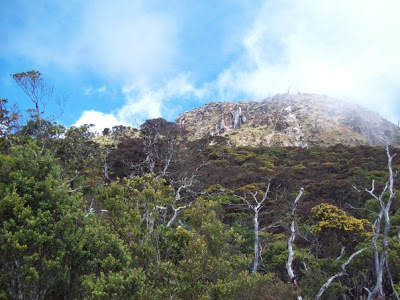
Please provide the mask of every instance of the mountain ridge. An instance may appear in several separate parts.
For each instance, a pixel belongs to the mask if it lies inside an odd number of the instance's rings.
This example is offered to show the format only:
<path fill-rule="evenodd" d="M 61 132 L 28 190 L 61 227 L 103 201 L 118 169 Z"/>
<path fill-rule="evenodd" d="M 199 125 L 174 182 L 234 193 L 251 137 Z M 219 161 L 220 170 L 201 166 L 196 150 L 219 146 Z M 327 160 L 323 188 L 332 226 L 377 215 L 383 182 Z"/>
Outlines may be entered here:
<path fill-rule="evenodd" d="M 187 111 L 178 116 L 175 122 L 188 131 L 191 139 L 195 139 L 213 136 L 225 136 L 233 146 L 294 146 L 298 147 L 321 146 L 330 146 L 341 144 L 350 146 L 367 145 L 375 146 L 389 144 L 400 146 L 400 131 L 399 127 L 383 118 L 377 113 L 366 109 L 358 105 L 349 103 L 339 99 L 323 95 L 298 93 L 299 94 L 279 94 L 261 101 L 219 102 L 211 102 L 202 107 Z"/>

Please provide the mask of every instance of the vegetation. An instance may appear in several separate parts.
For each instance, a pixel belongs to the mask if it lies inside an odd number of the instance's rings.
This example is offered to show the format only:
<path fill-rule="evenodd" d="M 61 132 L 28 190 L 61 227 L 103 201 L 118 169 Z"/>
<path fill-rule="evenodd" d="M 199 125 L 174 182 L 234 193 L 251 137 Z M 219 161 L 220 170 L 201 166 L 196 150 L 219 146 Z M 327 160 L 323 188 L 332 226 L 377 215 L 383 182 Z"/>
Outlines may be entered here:
<path fill-rule="evenodd" d="M 18 115 L 9 111 L 7 100 L 1 100 L 0 131 L 0 299 L 297 299 L 354 299 L 381 296 L 398 298 L 400 283 L 400 218 L 399 183 L 395 173 L 400 167 L 397 149 L 365 146 L 353 147 L 270 148 L 229 147 L 223 138 L 215 137 L 188 142 L 187 134 L 176 125 L 162 119 L 148 120 L 138 132 L 129 128 L 115 128 L 106 131 L 101 141 L 90 132 L 90 126 L 65 128 L 44 117 L 35 105 L 28 123 L 17 126 Z"/>

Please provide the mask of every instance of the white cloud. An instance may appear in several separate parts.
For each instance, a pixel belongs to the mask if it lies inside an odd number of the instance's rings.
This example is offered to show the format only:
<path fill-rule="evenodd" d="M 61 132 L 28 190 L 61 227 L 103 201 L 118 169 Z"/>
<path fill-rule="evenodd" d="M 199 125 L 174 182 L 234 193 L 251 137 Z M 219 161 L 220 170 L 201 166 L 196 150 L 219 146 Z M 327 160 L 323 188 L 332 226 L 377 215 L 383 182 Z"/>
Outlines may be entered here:
<path fill-rule="evenodd" d="M 54 2 L 46 9 L 51 9 L 52 15 L 40 5 L 31 4 L 27 3 L 25 9 L 32 13 L 20 20 L 22 24 L 9 29 L 8 34 L 8 41 L 2 51 L 11 55 L 20 55 L 42 67 L 49 66 L 74 73 L 88 72 L 107 79 L 112 79 L 122 84 L 139 80 L 145 81 L 165 75 L 168 71 L 176 54 L 177 36 L 177 30 L 175 20 L 166 13 L 160 12 L 155 9 L 148 9 L 146 1 L 120 1 L 113 3 L 106 0 L 89 1 L 77 3 Z"/>
<path fill-rule="evenodd" d="M 119 120 L 112 114 L 108 114 L 93 110 L 88 110 L 90 111 L 84 111 L 78 120 L 73 126 L 77 126 L 75 127 L 81 126 L 86 124 L 88 125 L 92 124 L 94 125 L 93 130 L 96 132 L 100 133 L 102 132 L 104 128 L 112 128 L 113 126 L 120 125 L 126 125 L 124 126 L 130 125 L 121 120 Z"/>
<path fill-rule="evenodd" d="M 186 97 L 192 99 L 203 99 L 207 90 L 195 88 L 188 80 L 189 75 L 180 75 L 168 81 L 164 86 L 157 89 L 151 89 L 145 86 L 129 85 L 123 88 L 123 93 L 125 96 L 125 104 L 115 112 L 107 114 L 97 111 L 92 110 L 83 112 L 81 116 L 74 126 L 79 126 L 85 124 L 95 124 L 95 131 L 100 132 L 106 127 L 110 128 L 116 125 L 127 125 L 135 127 L 140 125 L 148 119 L 163 117 L 169 119 L 174 116 L 176 112 L 180 112 L 179 100 Z"/>
<path fill-rule="evenodd" d="M 397 31 L 400 26 L 400 20 L 397 13 L 400 9 L 400 1 L 355 1 L 341 0 L 331 1 L 290 0 L 284 5 L 267 2 L 259 13 L 243 40 L 244 54 L 241 60 L 234 63 L 220 74 L 216 83 L 219 93 L 225 98 L 240 93 L 256 99 L 261 99 L 272 94 L 286 92 L 290 86 L 292 91 L 312 92 L 353 99 L 357 102 L 377 111 L 393 121 L 397 120 L 393 112 L 399 96 L 400 76 L 400 39 Z"/>
<path fill-rule="evenodd" d="M 103 85 L 103 86 L 96 89 L 96 92 L 100 94 L 101 94 L 105 93 L 107 89 L 105 85 Z"/>
<path fill-rule="evenodd" d="M 136 124 L 141 124 L 147 119 L 161 117 L 168 118 L 172 116 L 180 106 L 179 102 L 184 98 L 203 99 L 207 90 L 195 88 L 189 81 L 189 74 L 179 75 L 166 82 L 164 86 L 153 89 L 146 86 L 128 85 L 123 89 L 123 93 L 125 94 L 126 102 L 124 106 L 117 111 L 118 118 L 126 122 Z"/>
<path fill-rule="evenodd" d="M 84 95 L 89 96 L 93 95 L 94 94 L 100 95 L 105 93 L 107 89 L 108 88 L 104 85 L 98 88 L 95 88 L 91 86 L 85 88 L 84 91 Z"/>
<path fill-rule="evenodd" d="M 148 12 L 141 1 L 126 1 L 113 5 L 100 5 L 96 2 L 86 6 L 83 16 L 82 29 L 76 37 L 75 55 L 86 65 L 99 74 L 104 74 L 109 77 L 114 77 L 122 81 L 147 80 L 164 73 L 168 69 L 175 54 L 176 36 L 176 27 L 174 21 L 165 14 L 154 12 Z"/>

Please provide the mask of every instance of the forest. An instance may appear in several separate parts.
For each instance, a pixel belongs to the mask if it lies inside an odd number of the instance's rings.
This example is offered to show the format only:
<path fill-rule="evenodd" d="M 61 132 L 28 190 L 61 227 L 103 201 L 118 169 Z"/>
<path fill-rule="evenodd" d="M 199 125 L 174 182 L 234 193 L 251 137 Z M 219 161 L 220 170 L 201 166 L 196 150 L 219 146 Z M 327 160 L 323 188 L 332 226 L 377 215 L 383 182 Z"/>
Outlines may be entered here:
<path fill-rule="evenodd" d="M 105 128 L 101 135 L 93 133 L 90 125 L 66 128 L 44 114 L 42 92 L 46 92 L 39 72 L 13 74 L 16 84 L 27 87 L 26 92 L 33 104 L 27 121 L 23 123 L 6 98 L 0 101 L 0 299 L 400 299 L 400 187 L 397 172 L 400 168 L 400 150 L 394 147 L 346 146 L 298 148 L 292 147 L 236 147 L 219 135 L 192 141 L 187 132 L 176 124 L 160 118 L 148 120 L 137 129 L 123 126 Z"/>

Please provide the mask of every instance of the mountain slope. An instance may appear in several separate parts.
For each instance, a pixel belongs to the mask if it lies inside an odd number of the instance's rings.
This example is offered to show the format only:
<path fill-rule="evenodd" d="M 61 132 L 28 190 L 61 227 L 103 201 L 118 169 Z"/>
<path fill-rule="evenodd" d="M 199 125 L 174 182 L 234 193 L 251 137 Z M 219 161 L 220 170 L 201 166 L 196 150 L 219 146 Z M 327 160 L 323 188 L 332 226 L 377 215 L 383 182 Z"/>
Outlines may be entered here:
<path fill-rule="evenodd" d="M 178 117 L 176 122 L 189 131 L 193 139 L 209 136 L 221 135 L 227 137 L 232 144 L 238 146 L 295 146 L 306 147 L 316 145 L 327 146 L 342 144 L 351 146 L 362 145 L 384 145 L 388 142 L 393 145 L 400 145 L 400 131 L 398 127 L 377 114 L 357 105 L 347 103 L 337 99 L 325 96 L 312 94 L 299 94 L 295 95 L 281 94 L 264 100 L 260 102 L 246 101 L 235 103 L 226 102 L 210 103 L 201 108 L 185 112 Z"/>

